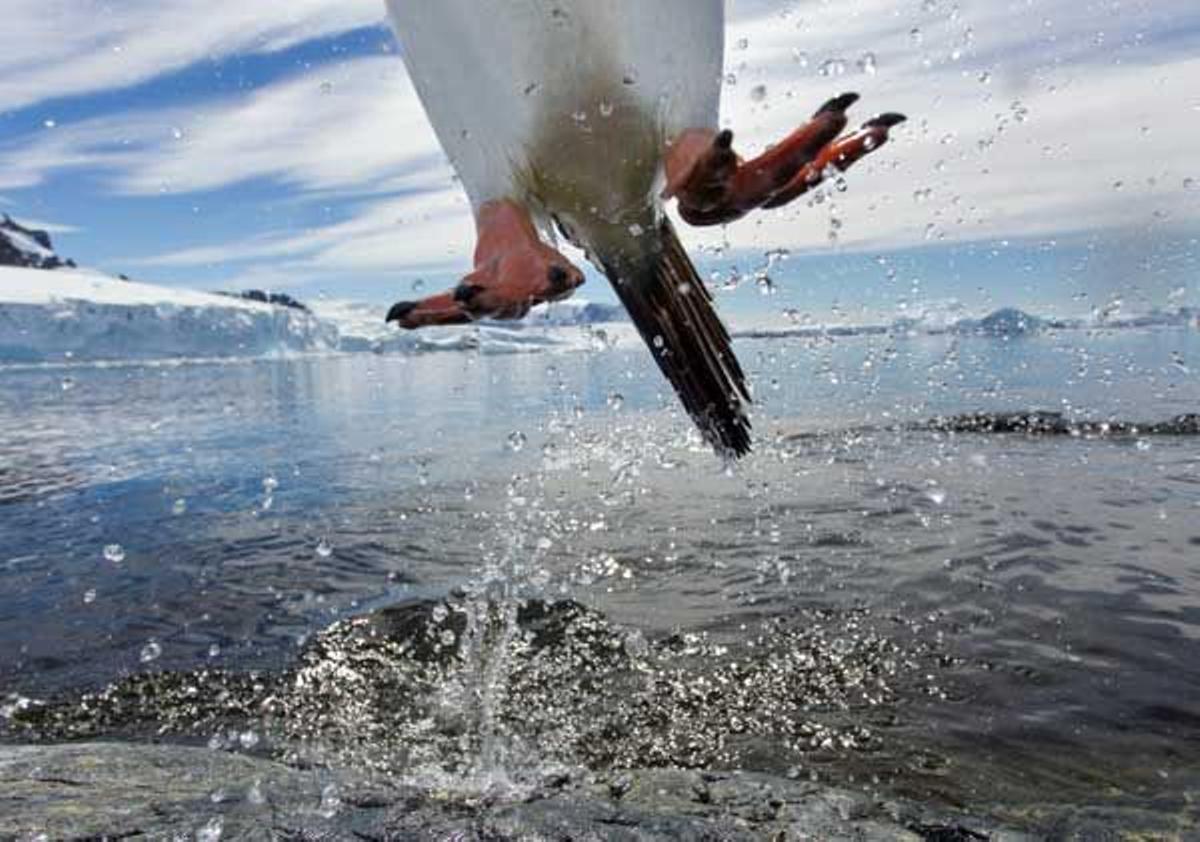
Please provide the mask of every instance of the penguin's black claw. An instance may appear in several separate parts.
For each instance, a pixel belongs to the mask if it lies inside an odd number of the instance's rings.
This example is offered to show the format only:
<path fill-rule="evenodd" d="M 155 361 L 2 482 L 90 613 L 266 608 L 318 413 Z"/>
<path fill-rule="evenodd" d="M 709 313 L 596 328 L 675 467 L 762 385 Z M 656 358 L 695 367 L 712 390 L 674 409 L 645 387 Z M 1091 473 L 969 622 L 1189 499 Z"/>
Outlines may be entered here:
<path fill-rule="evenodd" d="M 814 117 L 826 113 L 843 113 L 860 98 L 859 94 L 852 92 L 848 92 L 842 94 L 827 101 L 815 112 Z"/>
<path fill-rule="evenodd" d="M 889 112 L 874 117 L 863 124 L 863 128 L 867 129 L 875 127 L 890 128 L 906 121 L 907 117 L 905 115 L 893 112 Z"/>
<path fill-rule="evenodd" d="M 417 302 L 409 301 L 402 301 L 392 305 L 387 314 L 385 321 L 389 323 L 394 321 L 399 323 L 404 321 L 408 314 L 417 307 Z"/>

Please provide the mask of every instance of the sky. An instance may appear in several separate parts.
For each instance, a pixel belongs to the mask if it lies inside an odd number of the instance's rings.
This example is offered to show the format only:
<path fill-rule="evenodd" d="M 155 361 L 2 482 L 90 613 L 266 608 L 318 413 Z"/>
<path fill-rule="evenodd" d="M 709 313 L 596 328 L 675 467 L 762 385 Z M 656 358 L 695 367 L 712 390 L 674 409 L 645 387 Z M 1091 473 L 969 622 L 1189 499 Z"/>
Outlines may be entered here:
<path fill-rule="evenodd" d="M 797 126 L 824 100 L 845 90 L 862 93 L 851 120 L 897 110 L 911 117 L 889 144 L 848 173 L 844 184 L 724 227 L 681 232 L 704 274 L 713 278 L 722 310 L 735 325 L 848 322 L 1014 305 L 1057 316 L 1200 304 L 1200 156 L 1200 5 L 1193 0 L 730 0 L 721 117 L 742 154 L 753 155 Z M 474 232 L 468 205 L 417 101 L 379 0 L 5 0 L 0 38 L 0 211 L 51 230 L 60 253 L 88 266 L 164 284 L 209 289 L 257 288 L 387 303 L 453 283 L 469 270 Z M 615 301 L 604 280 L 592 274 L 579 296 Z"/>

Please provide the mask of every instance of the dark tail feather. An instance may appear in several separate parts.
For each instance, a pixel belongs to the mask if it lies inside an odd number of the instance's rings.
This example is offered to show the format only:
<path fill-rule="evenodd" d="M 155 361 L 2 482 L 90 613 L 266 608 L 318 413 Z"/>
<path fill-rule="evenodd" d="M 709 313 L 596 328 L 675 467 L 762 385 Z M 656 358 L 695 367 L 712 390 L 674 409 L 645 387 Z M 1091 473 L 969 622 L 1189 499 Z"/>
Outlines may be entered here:
<path fill-rule="evenodd" d="M 645 264 L 625 271 L 614 265 L 606 273 L 661 370 L 706 439 L 720 455 L 740 457 L 751 449 L 750 423 L 745 411 L 750 399 L 743 372 L 732 350 L 729 334 L 718 318 L 711 297 L 668 220 L 664 219 L 660 226 L 660 251 Z"/>

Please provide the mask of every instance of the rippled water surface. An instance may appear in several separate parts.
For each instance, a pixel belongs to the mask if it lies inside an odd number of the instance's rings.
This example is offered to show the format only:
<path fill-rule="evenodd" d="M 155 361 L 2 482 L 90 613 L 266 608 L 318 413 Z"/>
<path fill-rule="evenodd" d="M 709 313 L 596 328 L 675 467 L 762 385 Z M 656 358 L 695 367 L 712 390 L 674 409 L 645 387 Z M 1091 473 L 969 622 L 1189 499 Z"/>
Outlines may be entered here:
<path fill-rule="evenodd" d="M 0 370 L 0 733 L 18 706 L 69 699 L 139 673 L 183 672 L 200 698 L 247 669 L 280 676 L 309 665 L 334 697 L 345 684 L 303 660 L 329 625 L 391 606 L 434 606 L 432 640 L 460 650 L 457 672 L 376 661 L 398 710 L 387 729 L 405 735 L 406 755 L 378 743 L 393 771 L 410 762 L 477 769 L 479 751 L 498 764 L 706 765 L 815 777 L 953 804 L 1003 805 L 1011 816 L 1048 802 L 1114 802 L 1150 810 L 1180 810 L 1200 779 L 1200 437 L 1124 428 L 1105 435 L 1103 422 L 1157 422 L 1200 410 L 1200 335 L 1181 331 L 1065 333 L 1019 339 L 879 337 L 742 341 L 738 349 L 756 381 L 756 453 L 731 469 L 701 448 L 641 350 L 507 356 L 359 356 L 256 363 Z M 512 613 L 523 599 L 574 607 L 620 660 L 581 657 L 574 631 L 557 655 L 541 655 Z M 1061 412 L 1070 435 L 965 432 L 922 422 L 963 412 Z M 413 713 L 406 689 L 421 686 L 466 717 L 455 725 Z M 379 711 L 331 717 L 320 739 L 334 752 Z M 546 712 L 534 738 L 511 706 Z M 360 660 L 354 682 L 382 681 Z M 296 689 L 295 711 L 318 703 Z M 283 726 L 278 739 L 313 738 Z M 207 687 L 201 667 L 224 671 Z M 187 717 L 163 712 L 172 729 Z"/>

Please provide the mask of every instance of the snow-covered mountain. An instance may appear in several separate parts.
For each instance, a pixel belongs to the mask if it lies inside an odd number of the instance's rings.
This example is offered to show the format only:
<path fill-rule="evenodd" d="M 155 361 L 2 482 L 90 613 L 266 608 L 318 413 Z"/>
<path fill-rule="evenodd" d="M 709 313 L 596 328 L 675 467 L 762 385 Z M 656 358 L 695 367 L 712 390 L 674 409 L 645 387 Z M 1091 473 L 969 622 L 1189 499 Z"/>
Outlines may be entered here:
<path fill-rule="evenodd" d="M 147 359 L 193 357 L 231 357 L 336 350 L 339 338 L 336 326 L 299 309 L 238 298 L 127 281 L 86 270 L 0 267 L 0 362 L 52 362 L 112 359 Z"/>
<path fill-rule="evenodd" d="M 10 266 L 43 269 L 56 269 L 62 267 L 75 267 L 74 261 L 63 260 L 56 254 L 48 232 L 23 226 L 15 221 L 6 213 L 0 216 L 0 266 Z"/>
<path fill-rule="evenodd" d="M 1118 319 L 1110 318 L 1088 320 L 1077 318 L 1039 317 L 1013 307 L 1003 307 L 980 318 L 965 317 L 958 311 L 952 319 L 949 312 L 941 310 L 933 313 L 899 317 L 889 323 L 846 325 L 812 325 L 742 329 L 730 331 L 735 338 L 759 338 L 888 335 L 913 337 L 947 335 L 1002 337 L 1019 337 L 1049 331 L 1173 327 L 1200 327 L 1200 309 L 1184 307 L 1169 311 L 1155 310 L 1145 314 Z"/>

